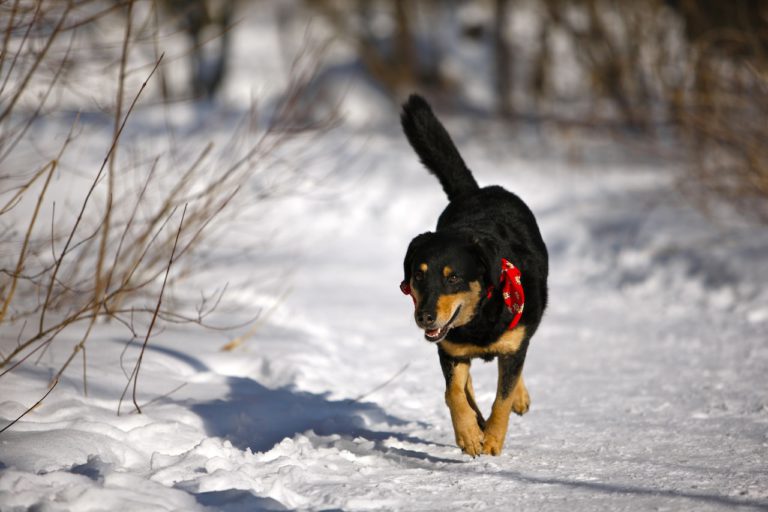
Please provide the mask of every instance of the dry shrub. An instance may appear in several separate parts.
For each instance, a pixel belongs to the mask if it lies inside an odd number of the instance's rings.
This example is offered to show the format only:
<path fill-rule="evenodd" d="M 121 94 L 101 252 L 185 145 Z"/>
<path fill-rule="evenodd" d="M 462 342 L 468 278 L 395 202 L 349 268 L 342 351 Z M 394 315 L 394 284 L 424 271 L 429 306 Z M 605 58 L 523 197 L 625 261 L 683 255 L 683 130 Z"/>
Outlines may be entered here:
<path fill-rule="evenodd" d="M 686 60 L 690 70 L 689 82 L 672 91 L 668 98 L 675 115 L 673 119 L 690 145 L 691 170 L 690 175 L 692 183 L 685 183 L 686 189 L 695 193 L 703 191 L 709 194 L 697 194 L 707 205 L 710 197 L 725 199 L 745 213 L 764 221 L 768 220 L 768 138 L 768 123 L 764 122 L 768 114 L 768 6 L 763 2 L 740 0 L 727 3 L 709 1 L 697 2 L 672 2 L 684 23 L 687 45 Z"/>
<path fill-rule="evenodd" d="M 557 32 L 565 35 L 594 101 L 612 104 L 615 115 L 605 115 L 605 109 L 594 109 L 598 114 L 591 120 L 597 124 L 618 120 L 625 122 L 633 137 L 644 134 L 652 135 L 669 146 L 670 133 L 684 148 L 688 171 L 680 180 L 682 188 L 706 206 L 713 201 L 727 201 L 748 215 L 768 221 L 768 145 L 768 124 L 764 121 L 768 108 L 768 4 L 752 0 L 737 0 L 732 2 L 675 0 L 643 2 L 600 0 L 541 0 L 533 3 L 543 6 L 542 31 L 546 34 Z M 538 83 L 546 82 L 554 71 L 542 65 L 544 78 L 538 76 Z M 552 51 L 543 51 L 542 55 L 549 56 Z"/>
<path fill-rule="evenodd" d="M 0 379 L 31 358 L 39 358 L 56 340 L 77 338 L 68 357 L 57 369 L 49 387 L 53 388 L 76 357 L 83 357 L 83 386 L 87 393 L 87 347 L 97 321 L 111 321 L 124 326 L 130 338 L 148 342 L 156 321 L 206 325 L 206 318 L 219 303 L 223 290 L 213 300 L 205 296 L 194 314 L 186 313 L 184 301 L 166 300 L 166 284 L 194 273 L 201 260 L 193 258 L 210 230 L 247 184 L 251 190 L 254 175 L 268 173 L 267 156 L 299 131 L 328 127 L 328 122 L 308 126 L 297 110 L 302 89 L 316 69 L 317 55 L 305 53 L 295 63 L 291 80 L 266 121 L 253 107 L 222 141 L 189 147 L 177 141 L 171 129 L 165 134 L 163 122 L 152 121 L 152 109 L 168 112 L 156 80 L 168 62 L 184 56 L 160 54 L 158 15 L 155 2 L 16 2 L 0 3 L 4 28 L 0 61 L 0 329 Z M 95 102 L 112 118 L 111 137 L 86 136 L 78 115 L 69 126 L 55 120 L 40 123 L 45 115 L 73 108 L 91 108 Z M 61 192 L 52 193 L 53 177 L 66 176 L 62 183 L 77 183 L 85 174 L 88 187 L 63 198 Z M 98 152 L 101 163 L 93 169 L 72 164 L 67 155 Z M 126 140 L 125 131 L 137 117 L 155 134 Z M 54 154 L 35 137 L 53 131 L 60 143 Z M 276 191 L 261 185 L 250 200 L 268 197 Z M 126 382 L 134 384 L 134 405 L 140 358 Z M 93 35 L 106 32 L 114 36 L 107 42 Z M 92 92 L 82 104 L 80 93 L 89 88 Z M 100 71 L 100 81 L 83 70 Z M 281 175 L 281 184 L 292 178 Z"/>
<path fill-rule="evenodd" d="M 511 120 L 523 117 L 561 126 L 575 126 L 628 136 L 623 139 L 653 149 L 647 142 L 658 142 L 657 151 L 678 156 L 681 148 L 689 170 L 680 178 L 681 186 L 704 206 L 711 201 L 728 201 L 750 215 L 768 221 L 768 144 L 768 123 L 763 122 L 768 108 L 768 4 L 760 0 L 518 0 L 479 0 L 460 2 L 407 2 L 400 0 L 321 0 L 304 2 L 353 50 L 369 75 L 396 99 L 414 88 L 428 89 L 433 97 L 456 96 L 461 89 L 444 69 L 451 50 L 446 41 L 468 40 L 484 44 L 485 51 L 477 53 L 489 61 L 488 89 L 495 94 L 495 113 Z M 464 7 L 481 14 L 476 20 L 458 14 Z M 470 69 L 484 68 L 475 61 Z"/>

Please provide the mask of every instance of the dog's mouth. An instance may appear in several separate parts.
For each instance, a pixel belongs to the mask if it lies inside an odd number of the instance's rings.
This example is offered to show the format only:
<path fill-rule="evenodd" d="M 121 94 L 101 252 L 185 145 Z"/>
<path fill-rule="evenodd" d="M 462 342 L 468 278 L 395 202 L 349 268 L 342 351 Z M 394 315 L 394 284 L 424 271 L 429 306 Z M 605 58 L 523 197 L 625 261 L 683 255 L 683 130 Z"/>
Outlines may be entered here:
<path fill-rule="evenodd" d="M 425 329 L 425 339 L 430 342 L 435 343 L 442 341 L 447 335 L 452 326 L 452 324 L 458 316 L 461 306 L 459 306 L 454 313 L 448 322 L 442 327 L 435 329 Z"/>

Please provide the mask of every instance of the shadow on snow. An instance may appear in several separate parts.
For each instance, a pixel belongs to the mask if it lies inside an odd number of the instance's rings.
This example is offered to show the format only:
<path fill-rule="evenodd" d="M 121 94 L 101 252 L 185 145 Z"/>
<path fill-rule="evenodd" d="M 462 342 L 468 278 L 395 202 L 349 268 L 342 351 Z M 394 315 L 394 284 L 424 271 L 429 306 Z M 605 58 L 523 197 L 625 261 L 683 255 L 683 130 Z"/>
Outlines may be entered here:
<path fill-rule="evenodd" d="M 225 438 L 241 450 L 249 449 L 254 452 L 267 452 L 284 439 L 310 431 L 321 436 L 337 435 L 343 438 L 361 438 L 374 442 L 375 449 L 394 455 L 432 462 L 459 462 L 453 459 L 442 459 L 417 450 L 385 447 L 383 442 L 389 439 L 428 446 L 436 444 L 397 431 L 410 423 L 387 413 L 376 404 L 352 399 L 331 400 L 328 393 L 320 394 L 300 391 L 287 387 L 271 389 L 248 377 L 229 376 L 226 380 L 229 391 L 225 398 L 190 405 L 191 410 L 203 419 L 208 435 Z M 147 350 L 159 352 L 184 362 L 198 372 L 210 371 L 204 363 L 190 354 L 166 346 L 148 345 Z M 387 430 L 374 430 L 374 425 Z"/>
<path fill-rule="evenodd" d="M 226 398 L 193 405 L 191 409 L 205 421 L 206 431 L 211 435 L 225 438 L 241 449 L 249 448 L 255 452 L 268 451 L 282 440 L 310 430 L 321 436 L 337 435 L 352 438 L 360 437 L 372 441 L 382 441 L 392 438 L 405 442 L 431 444 L 417 438 L 393 431 L 382 431 L 372 430 L 371 423 L 396 427 L 403 426 L 408 423 L 386 413 L 376 404 L 356 401 L 351 399 L 331 400 L 327 395 L 299 391 L 288 388 L 270 389 L 249 378 L 237 377 L 228 377 L 229 393 Z"/>

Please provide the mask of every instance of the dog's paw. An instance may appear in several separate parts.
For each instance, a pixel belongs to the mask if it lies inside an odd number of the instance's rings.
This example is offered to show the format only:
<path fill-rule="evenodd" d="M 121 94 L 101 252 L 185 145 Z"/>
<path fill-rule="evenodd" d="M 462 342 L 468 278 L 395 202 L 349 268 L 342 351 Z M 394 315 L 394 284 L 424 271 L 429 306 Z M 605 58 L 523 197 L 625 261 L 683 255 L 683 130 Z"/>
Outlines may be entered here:
<path fill-rule="evenodd" d="M 495 456 L 500 455 L 503 447 L 504 437 L 500 438 L 497 436 L 487 432 L 484 436 L 482 451 L 483 455 L 484 454 Z"/>
<path fill-rule="evenodd" d="M 525 386 L 524 385 L 515 387 L 514 393 L 512 399 L 511 410 L 517 414 L 521 416 L 528 412 L 531 402 L 529 394 Z"/>
<path fill-rule="evenodd" d="M 482 453 L 484 436 L 482 431 L 475 422 L 468 422 L 460 428 L 457 428 L 455 433 L 456 439 L 456 443 L 463 452 L 473 457 L 474 457 Z"/>
<path fill-rule="evenodd" d="M 483 453 L 486 454 L 496 456 L 500 455 L 502 450 L 507 431 L 508 421 L 508 412 L 505 414 L 492 414 L 488 421 L 484 432 Z"/>

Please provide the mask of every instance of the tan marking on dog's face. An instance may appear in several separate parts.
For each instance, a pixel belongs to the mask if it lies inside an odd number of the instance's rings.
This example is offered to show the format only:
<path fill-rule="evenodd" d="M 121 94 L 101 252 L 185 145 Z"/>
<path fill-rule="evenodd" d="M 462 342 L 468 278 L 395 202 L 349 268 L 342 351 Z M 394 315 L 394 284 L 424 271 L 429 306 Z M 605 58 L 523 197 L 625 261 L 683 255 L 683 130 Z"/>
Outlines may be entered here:
<path fill-rule="evenodd" d="M 428 267 L 427 263 L 421 263 L 419 266 L 419 270 L 423 271 L 421 272 L 426 272 L 428 271 Z"/>
<path fill-rule="evenodd" d="M 449 277 L 452 273 L 453 275 L 453 269 L 449 266 L 445 266 L 442 272 L 444 277 Z"/>
<path fill-rule="evenodd" d="M 526 331 L 525 326 L 519 326 L 510 331 L 507 331 L 494 342 L 486 347 L 481 347 L 473 345 L 459 344 L 446 340 L 440 341 L 440 345 L 451 357 L 468 357 L 472 358 L 476 357 L 506 355 L 511 355 L 517 352 L 525 336 Z"/>
<path fill-rule="evenodd" d="M 475 315 L 476 309 L 481 297 L 480 292 L 481 288 L 480 283 L 473 280 L 470 284 L 470 290 L 451 294 L 443 295 L 438 299 L 436 309 L 438 325 L 445 325 L 460 306 L 461 310 L 452 325 L 454 328 L 468 323 Z"/>
<path fill-rule="evenodd" d="M 469 283 L 470 289 L 468 292 L 464 292 L 463 301 L 461 305 L 462 309 L 454 322 L 453 326 L 456 327 L 464 325 L 470 322 L 474 317 L 477 311 L 477 307 L 482 297 L 482 287 L 479 281 L 473 281 Z"/>

